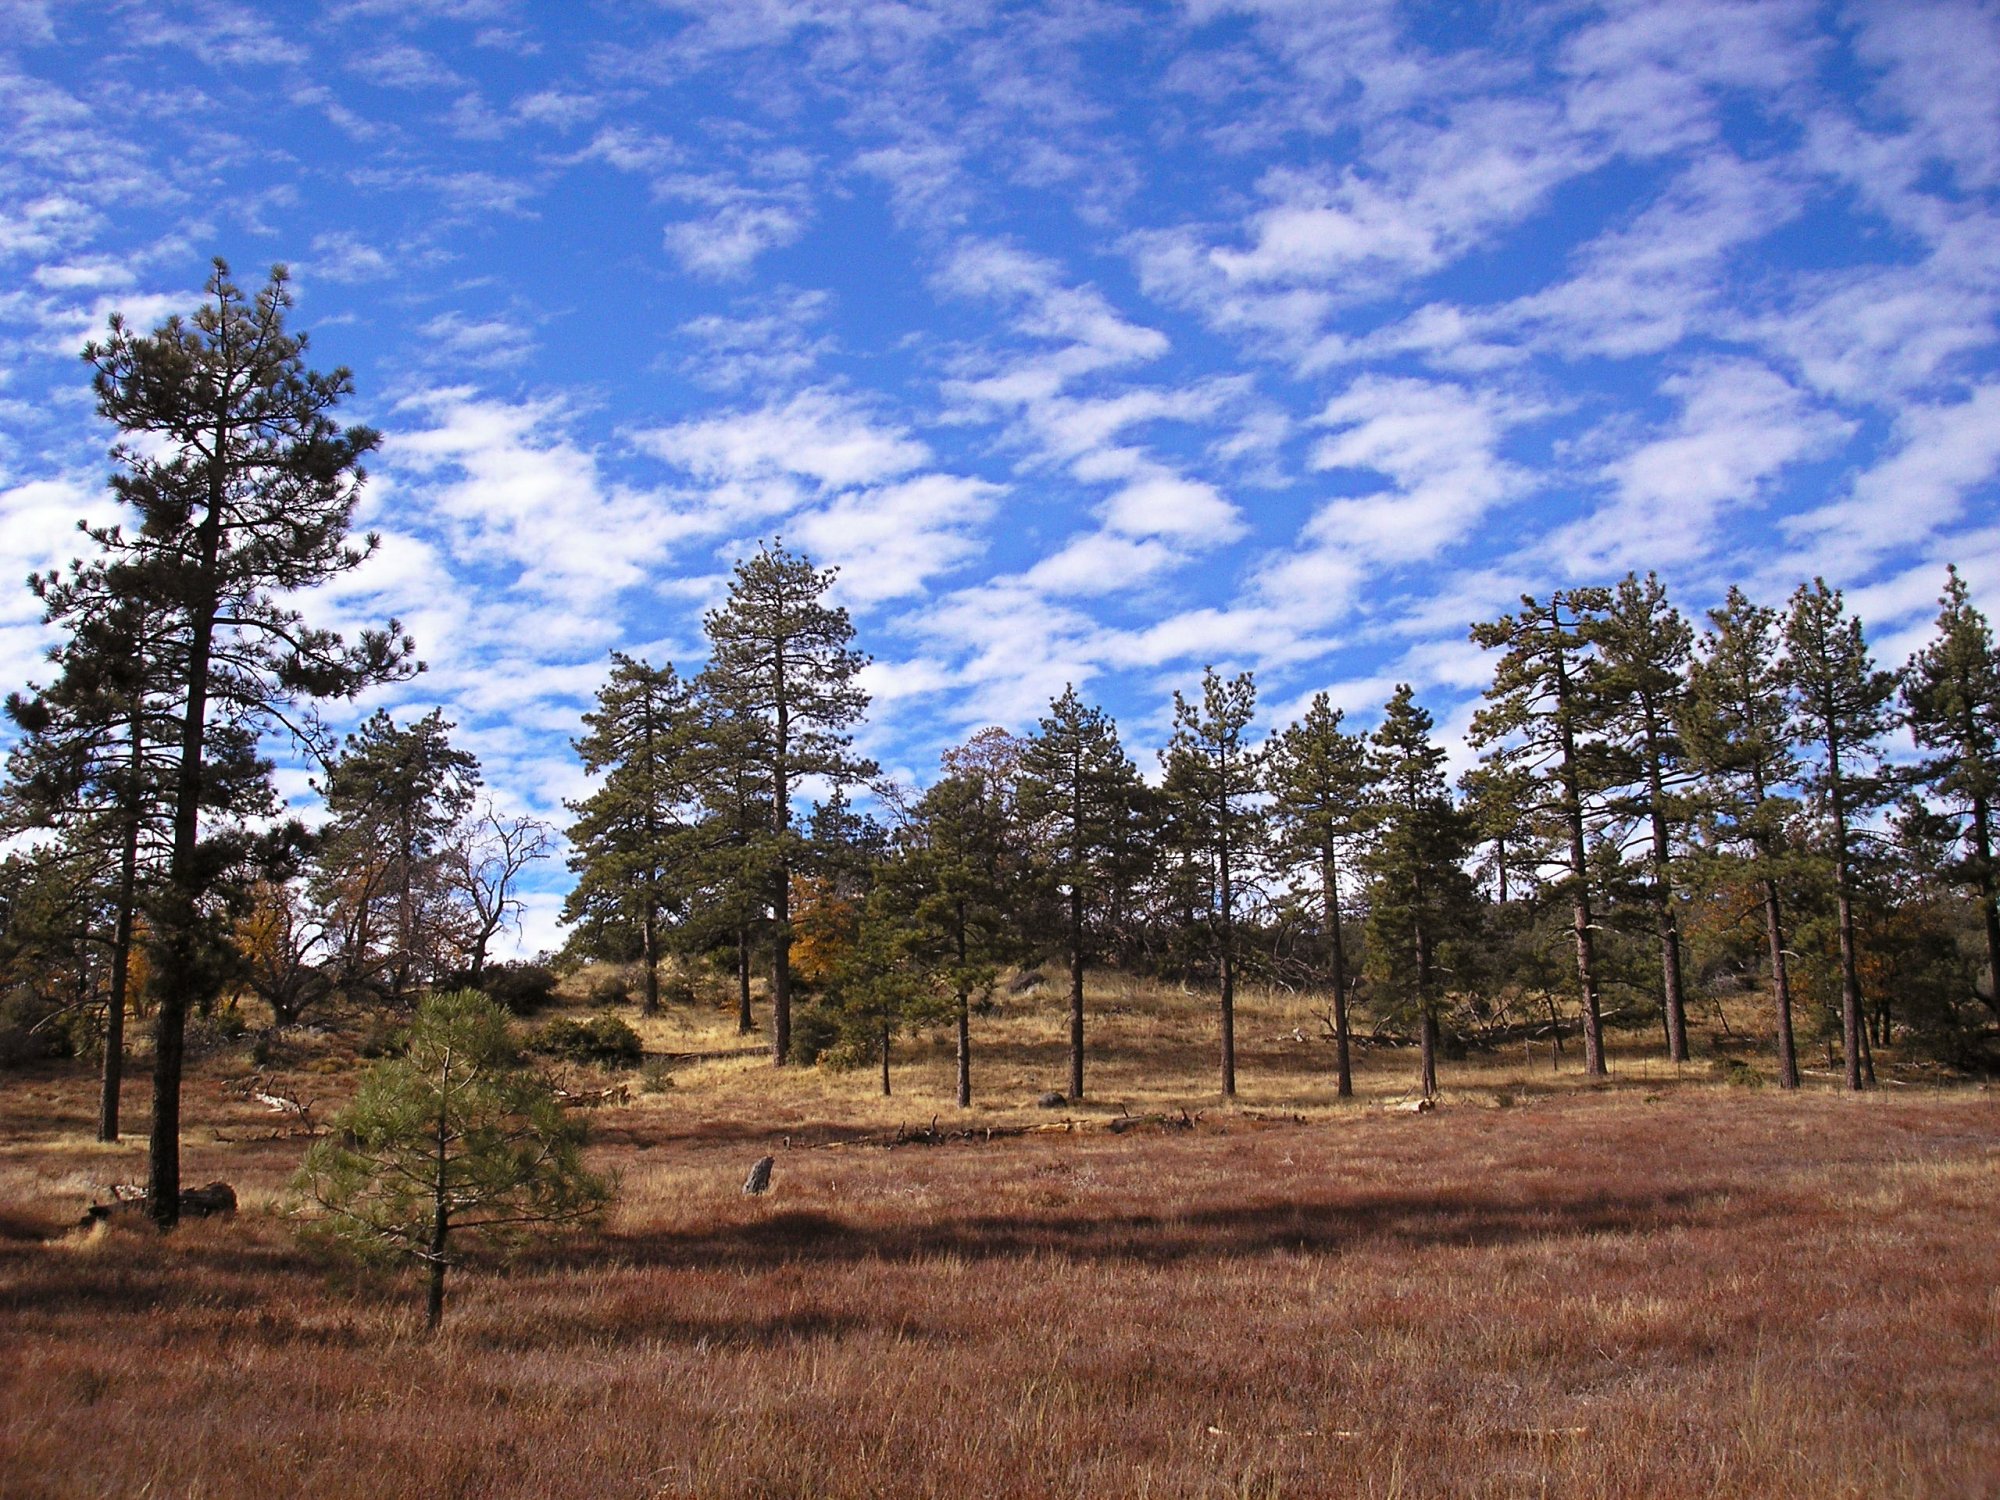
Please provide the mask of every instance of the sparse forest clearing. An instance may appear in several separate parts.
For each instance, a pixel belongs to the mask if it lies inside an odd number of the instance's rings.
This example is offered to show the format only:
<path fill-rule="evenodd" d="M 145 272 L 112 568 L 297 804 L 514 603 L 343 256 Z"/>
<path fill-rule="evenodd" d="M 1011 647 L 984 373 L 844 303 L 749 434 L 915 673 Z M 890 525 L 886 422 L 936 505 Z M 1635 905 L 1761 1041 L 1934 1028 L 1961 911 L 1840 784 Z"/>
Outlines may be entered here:
<path fill-rule="evenodd" d="M 630 1097 L 594 1111 L 593 1165 L 622 1179 L 606 1225 L 456 1281 L 443 1335 L 425 1339 L 419 1277 L 370 1279 L 302 1249 L 275 1209 L 307 1143 L 298 1122 L 252 1096 L 291 1093 L 323 1120 L 353 1086 L 335 1038 L 289 1044 L 259 1072 L 240 1043 L 197 1060 L 187 1096 L 187 1181 L 231 1180 L 245 1203 L 235 1220 L 65 1233 L 91 1195 L 143 1175 L 144 1141 L 96 1145 L 93 1079 L 76 1063 L 13 1074 L 0 1104 L 0 1297 L 10 1334 L 0 1413 L 0 1495 L 785 1496 L 1237 1495 L 1974 1496 L 2000 1489 L 2000 1101 L 1990 1088 L 1891 1086 L 1857 1098 L 1810 1074 L 1801 1094 L 1725 1086 L 1705 1044 L 1684 1070 L 1613 1048 L 1611 1084 L 1586 1085 L 1577 1052 L 1444 1063 L 1436 1112 L 1396 1109 L 1414 1079 L 1411 1049 L 1359 1049 L 1356 1102 L 1335 1108 L 1310 1002 L 1252 989 L 1241 997 L 1239 1104 L 1217 1104 L 1207 998 L 1108 979 L 1090 990 L 1095 1099 L 1060 1111 L 1032 1106 L 1066 1066 L 1062 1018 L 1044 998 L 1007 1000 L 979 1022 L 975 1108 L 954 1110 L 950 1039 L 906 1045 L 885 1101 L 871 1071 L 772 1070 L 736 1048 L 731 1014 L 674 1007 L 640 1026 L 653 1057 L 677 1054 L 671 1088 L 582 1072 L 577 1086 L 625 1083 Z M 749 1162 L 769 1151 L 777 1164 L 767 1197 L 739 1192 Z"/>

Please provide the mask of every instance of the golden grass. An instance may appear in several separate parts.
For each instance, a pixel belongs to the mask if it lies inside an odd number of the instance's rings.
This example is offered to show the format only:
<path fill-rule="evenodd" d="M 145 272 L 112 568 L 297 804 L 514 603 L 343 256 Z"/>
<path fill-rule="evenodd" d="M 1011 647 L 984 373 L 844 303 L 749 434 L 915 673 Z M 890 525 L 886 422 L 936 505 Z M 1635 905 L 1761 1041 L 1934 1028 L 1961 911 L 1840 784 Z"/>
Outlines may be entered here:
<path fill-rule="evenodd" d="M 1358 1103 L 1336 1107 L 1312 1019 L 1308 1001 L 1246 996 L 1240 1106 L 1215 1099 L 1207 997 L 1108 983 L 1094 987 L 1092 1101 L 1077 1111 L 1032 1106 L 1062 1075 L 1057 996 L 1012 999 L 976 1024 L 975 1109 L 952 1110 L 949 1047 L 908 1044 L 885 1102 L 871 1073 L 777 1072 L 760 1059 L 725 1057 L 677 1065 L 674 1088 L 597 1112 L 597 1162 L 621 1174 L 622 1198 L 602 1230 L 455 1279 L 444 1336 L 426 1341 L 415 1287 L 315 1260 L 267 1210 L 304 1147 L 282 1120 L 225 1087 L 241 1064 L 211 1058 L 189 1083 L 188 1178 L 228 1177 L 251 1205 L 234 1223 L 192 1223 L 166 1241 L 134 1229 L 61 1234 L 95 1182 L 138 1175 L 139 1147 L 93 1147 L 89 1079 L 61 1069 L 8 1078 L 0 1113 L 0 1298 L 12 1355 L 0 1373 L 0 1495 L 689 1496 L 1968 1496 L 2000 1494 L 2000 1101 L 1984 1089 L 1782 1094 L 1708 1083 L 1705 1065 L 1678 1084 L 1628 1050 L 1609 1088 L 1510 1059 L 1446 1065 L 1444 1106 L 1420 1117 L 1387 1106 L 1410 1086 L 1407 1052 L 1364 1053 Z M 720 1012 L 644 1025 L 655 1050 L 723 1052 L 740 1045 Z M 865 1144 L 932 1118 L 974 1134 L 933 1144 Z M 1111 1132 L 1110 1118 L 1185 1108 L 1198 1125 Z M 738 1193 L 750 1160 L 778 1156 L 769 1198 Z M 1086 1128 L 1007 1135 L 1071 1118 Z"/>

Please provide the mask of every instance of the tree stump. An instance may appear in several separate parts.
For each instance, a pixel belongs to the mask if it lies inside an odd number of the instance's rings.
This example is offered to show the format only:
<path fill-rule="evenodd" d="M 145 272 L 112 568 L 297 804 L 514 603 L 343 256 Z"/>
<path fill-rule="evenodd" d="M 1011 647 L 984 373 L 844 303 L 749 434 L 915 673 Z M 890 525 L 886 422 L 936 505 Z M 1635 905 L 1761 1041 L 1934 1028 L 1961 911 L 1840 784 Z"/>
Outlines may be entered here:
<path fill-rule="evenodd" d="M 774 1157 L 767 1155 L 754 1162 L 741 1190 L 744 1195 L 761 1195 L 768 1191 L 775 1162 Z"/>

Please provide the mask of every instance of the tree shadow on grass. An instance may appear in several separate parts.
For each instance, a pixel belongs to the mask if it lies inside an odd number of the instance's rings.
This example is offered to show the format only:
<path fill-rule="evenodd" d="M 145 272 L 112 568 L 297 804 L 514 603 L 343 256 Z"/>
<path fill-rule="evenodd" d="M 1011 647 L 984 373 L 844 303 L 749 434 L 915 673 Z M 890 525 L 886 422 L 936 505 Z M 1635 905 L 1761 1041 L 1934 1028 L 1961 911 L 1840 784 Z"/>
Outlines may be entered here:
<path fill-rule="evenodd" d="M 793 1263 L 913 1262 L 943 1256 L 979 1261 L 1049 1257 L 1156 1265 L 1248 1258 L 1284 1253 L 1339 1254 L 1386 1246 L 1414 1250 L 1432 1247 L 1486 1248 L 1524 1242 L 1652 1233 L 1761 1218 L 1759 1206 L 1698 1189 L 1629 1194 L 1590 1192 L 1525 1201 L 1520 1195 L 1458 1191 L 1387 1191 L 1298 1200 L 1245 1202 L 1172 1213 L 1107 1214 L 1083 1208 L 876 1225 L 809 1210 L 777 1210 L 755 1220 L 704 1230 L 609 1235 L 597 1252 L 636 1265 L 687 1268 L 762 1270 Z M 576 1245 L 554 1253 L 582 1264 L 590 1255 Z"/>

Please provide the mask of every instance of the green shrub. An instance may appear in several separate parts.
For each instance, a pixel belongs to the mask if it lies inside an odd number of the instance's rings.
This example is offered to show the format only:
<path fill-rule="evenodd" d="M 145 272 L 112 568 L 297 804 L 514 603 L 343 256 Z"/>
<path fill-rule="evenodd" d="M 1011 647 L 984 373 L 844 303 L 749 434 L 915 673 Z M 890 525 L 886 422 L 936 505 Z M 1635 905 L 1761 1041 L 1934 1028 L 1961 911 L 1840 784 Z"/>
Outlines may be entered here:
<path fill-rule="evenodd" d="M 586 991 L 586 1000 L 593 1006 L 602 1008 L 626 1003 L 630 998 L 628 982 L 623 973 L 608 969 L 593 976 Z"/>
<path fill-rule="evenodd" d="M 515 1015 L 531 1014 L 549 1004 L 553 998 L 558 979 L 552 970 L 538 964 L 519 962 L 490 966 L 481 973 L 477 988 Z"/>
<path fill-rule="evenodd" d="M 655 1057 L 644 1060 L 640 1068 L 641 1090 L 647 1093 L 659 1093 L 668 1091 L 676 1087 L 666 1058 Z"/>
<path fill-rule="evenodd" d="M 594 1064 L 606 1068 L 635 1066 L 642 1060 L 643 1048 L 638 1034 L 623 1020 L 609 1015 L 599 1015 L 582 1020 L 561 1016 L 540 1029 L 534 1044 L 536 1050 L 575 1062 Z"/>
<path fill-rule="evenodd" d="M 64 1006 L 37 993 L 30 985 L 17 985 L 0 996 L 0 1066 L 17 1066 L 25 1063 L 73 1056 L 76 1050 L 71 1029 L 65 1023 Z"/>
<path fill-rule="evenodd" d="M 839 1018 L 830 1008 L 815 1004 L 795 1010 L 789 1042 L 790 1061 L 800 1065 L 813 1065 L 840 1043 L 842 1036 Z"/>

